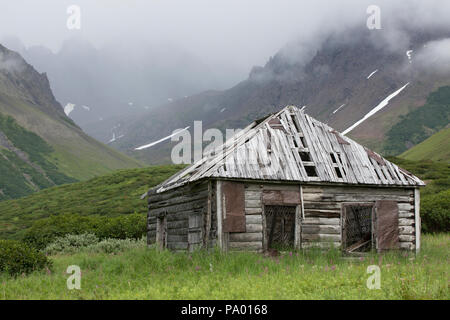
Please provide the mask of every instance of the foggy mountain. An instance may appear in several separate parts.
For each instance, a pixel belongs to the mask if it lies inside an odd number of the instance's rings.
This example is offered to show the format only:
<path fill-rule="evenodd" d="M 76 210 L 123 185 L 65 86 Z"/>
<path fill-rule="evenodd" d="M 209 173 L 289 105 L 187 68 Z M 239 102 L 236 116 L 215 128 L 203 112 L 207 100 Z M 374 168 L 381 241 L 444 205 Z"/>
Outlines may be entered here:
<path fill-rule="evenodd" d="M 97 129 L 102 127 L 103 119 L 121 119 L 131 115 L 137 115 L 157 106 L 210 88 L 223 89 L 235 82 L 239 73 L 228 65 L 213 70 L 199 58 L 179 47 L 171 45 L 151 45 L 145 42 L 122 39 L 118 42 L 106 44 L 98 49 L 91 43 L 80 36 L 75 36 L 66 40 L 56 53 L 43 46 L 31 46 L 26 48 L 18 38 L 6 37 L 1 42 L 8 47 L 22 54 L 38 71 L 47 73 L 56 98 L 65 108 L 66 114 L 83 128 L 88 124 Z M 103 132 L 104 140 L 112 134 L 108 124 Z"/>
<path fill-rule="evenodd" d="M 305 106 L 306 112 L 340 131 L 350 130 L 347 135 L 380 152 L 384 150 L 387 131 L 405 115 L 423 105 L 428 95 L 442 86 L 450 85 L 450 67 L 447 56 L 439 54 L 447 45 L 449 32 L 440 30 L 403 30 L 403 41 L 393 41 L 385 33 L 358 28 L 332 34 L 325 38 L 321 46 L 315 47 L 293 42 L 283 48 L 262 67 L 254 67 L 246 80 L 225 91 L 207 91 L 163 105 L 140 116 L 138 120 L 126 123 L 121 128 L 122 139 L 113 142 L 112 146 L 151 162 L 167 162 L 170 158 L 170 149 L 175 143 L 165 141 L 141 151 L 133 149 L 170 135 L 174 130 L 189 127 L 191 132 L 194 120 L 203 120 L 203 130 L 213 127 L 220 130 L 242 128 L 251 122 L 287 105 Z M 367 120 L 359 121 L 368 115 Z"/>

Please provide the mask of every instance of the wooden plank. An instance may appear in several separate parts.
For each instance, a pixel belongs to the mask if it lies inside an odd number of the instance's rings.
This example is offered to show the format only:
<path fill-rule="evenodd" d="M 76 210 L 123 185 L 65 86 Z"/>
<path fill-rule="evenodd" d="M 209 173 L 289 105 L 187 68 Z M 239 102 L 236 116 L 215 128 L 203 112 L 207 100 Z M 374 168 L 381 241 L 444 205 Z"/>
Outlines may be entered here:
<path fill-rule="evenodd" d="M 399 226 L 410 226 L 415 224 L 414 219 L 400 218 L 399 221 Z"/>
<path fill-rule="evenodd" d="M 338 225 L 303 225 L 302 228 L 302 233 L 307 234 L 339 234 L 340 236 L 341 229 L 342 228 Z"/>
<path fill-rule="evenodd" d="M 254 232 L 250 233 L 249 232 L 245 233 L 234 233 L 230 234 L 229 238 L 230 242 L 256 242 L 260 241 L 262 242 L 263 237 L 262 232 Z"/>
<path fill-rule="evenodd" d="M 245 208 L 245 214 L 248 215 L 260 215 L 262 212 L 262 208 L 260 207 L 258 208 Z"/>
<path fill-rule="evenodd" d="M 223 250 L 226 250 L 223 241 L 222 220 L 223 222 L 222 203 L 222 182 L 217 180 L 216 185 L 216 191 L 217 189 L 216 196 L 217 216 L 217 240 L 219 248 Z"/>
<path fill-rule="evenodd" d="M 340 216 L 340 211 L 336 210 L 316 209 L 306 209 L 304 215 L 308 218 L 318 217 L 323 218 L 339 218 Z"/>
<path fill-rule="evenodd" d="M 412 234 L 416 233 L 415 232 L 415 228 L 411 226 L 399 226 L 399 234 L 407 235 Z"/>
<path fill-rule="evenodd" d="M 261 250 L 262 248 L 262 242 L 260 241 L 254 241 L 252 242 L 230 242 L 229 244 L 229 248 L 235 250 Z"/>
<path fill-rule="evenodd" d="M 261 232 L 263 231 L 263 227 L 262 224 L 246 224 L 246 232 L 250 233 L 255 232 Z"/>
<path fill-rule="evenodd" d="M 321 225 L 319 224 L 328 225 L 339 225 L 340 223 L 340 219 L 338 218 L 305 218 L 302 223 L 303 223 L 303 225 L 310 224 L 314 224 Z"/>
<path fill-rule="evenodd" d="M 342 245 L 341 244 L 340 242 L 308 242 L 304 241 L 306 242 L 302 242 L 302 248 L 308 249 L 309 248 L 328 248 L 333 247 L 338 248 Z"/>
<path fill-rule="evenodd" d="M 338 242 L 342 239 L 341 238 L 340 234 L 311 234 L 303 233 L 302 236 L 302 240 L 312 241 L 329 242 Z"/>
<path fill-rule="evenodd" d="M 400 242 L 399 244 L 401 249 L 412 250 L 414 250 L 415 246 L 415 244 L 411 242 Z"/>
<path fill-rule="evenodd" d="M 421 228 L 420 207 L 420 191 L 417 187 L 414 191 L 414 195 L 415 201 L 414 205 L 415 217 L 415 238 L 416 236 L 415 247 L 416 253 L 420 251 L 421 243 Z"/>
<path fill-rule="evenodd" d="M 246 224 L 261 224 L 262 222 L 262 216 L 260 215 L 246 215 Z"/>
<path fill-rule="evenodd" d="M 245 208 L 261 208 L 261 200 L 257 199 L 259 200 L 245 200 Z"/>
<path fill-rule="evenodd" d="M 400 234 L 399 237 L 400 242 L 414 242 L 416 238 L 414 235 L 404 235 Z"/>

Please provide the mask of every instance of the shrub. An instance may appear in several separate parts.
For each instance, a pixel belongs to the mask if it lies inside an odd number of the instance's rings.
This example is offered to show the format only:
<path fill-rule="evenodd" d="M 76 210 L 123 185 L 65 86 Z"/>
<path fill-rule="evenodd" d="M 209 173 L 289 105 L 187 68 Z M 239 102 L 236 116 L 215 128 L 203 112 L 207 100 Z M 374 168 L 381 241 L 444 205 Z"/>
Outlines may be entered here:
<path fill-rule="evenodd" d="M 71 235 L 70 234 L 56 239 L 43 250 L 47 254 L 53 255 L 56 254 L 71 254 L 80 252 L 101 253 L 116 253 L 127 250 L 140 247 L 146 247 L 146 242 L 145 237 L 139 240 L 131 239 L 112 239 L 112 238 L 101 240 L 94 234 Z"/>
<path fill-rule="evenodd" d="M 84 216 L 71 214 L 57 215 L 51 217 L 36 221 L 25 233 L 23 240 L 32 246 L 39 249 L 43 249 L 58 238 L 69 234 L 78 235 L 89 233 L 96 235 L 100 239 L 112 238 L 121 239 L 132 238 L 139 239 L 146 233 L 146 220 L 145 215 L 136 214 L 123 215 L 116 217 L 92 216 Z"/>
<path fill-rule="evenodd" d="M 24 243 L 13 240 L 0 240 L 0 272 L 6 272 L 12 275 L 16 275 L 24 273 L 27 274 L 33 271 L 51 267 L 51 263 L 45 255 L 35 249 L 30 247 Z"/>
<path fill-rule="evenodd" d="M 99 242 L 99 238 L 94 234 L 88 233 L 78 235 L 74 234 L 68 234 L 62 237 L 58 237 L 43 250 L 44 253 L 52 255 L 53 254 L 62 253 L 66 254 L 78 252 L 82 248 L 86 247 L 90 245 L 96 244 Z"/>
<path fill-rule="evenodd" d="M 422 198 L 421 209 L 422 230 L 425 232 L 450 232 L 450 190 L 446 190 L 438 193 L 439 194 L 428 195 Z"/>
<path fill-rule="evenodd" d="M 106 239 L 99 242 L 91 245 L 87 247 L 85 251 L 96 253 L 116 253 L 128 250 L 146 246 L 146 242 L 145 238 L 139 240 L 131 239 Z"/>

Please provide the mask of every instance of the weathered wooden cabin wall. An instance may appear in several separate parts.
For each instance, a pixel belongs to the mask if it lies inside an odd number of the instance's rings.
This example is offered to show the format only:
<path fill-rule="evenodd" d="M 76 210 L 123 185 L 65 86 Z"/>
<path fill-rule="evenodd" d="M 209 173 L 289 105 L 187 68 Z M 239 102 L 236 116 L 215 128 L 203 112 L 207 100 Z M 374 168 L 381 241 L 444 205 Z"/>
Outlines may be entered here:
<path fill-rule="evenodd" d="M 150 194 L 148 198 L 148 205 L 149 209 L 148 216 L 148 244 L 152 244 L 156 242 L 157 235 L 158 215 L 165 214 L 166 218 L 167 228 L 166 247 L 170 249 L 181 250 L 191 250 L 203 246 L 205 229 L 205 218 L 207 218 L 209 193 L 208 182 L 188 185 L 159 194 Z M 214 233 L 214 228 L 209 229 Z"/>
<path fill-rule="evenodd" d="M 303 186 L 304 218 L 302 222 L 302 247 L 306 248 L 316 243 L 330 243 L 340 247 L 342 238 L 341 231 L 341 211 L 343 204 L 374 203 L 378 200 L 392 200 L 398 202 L 399 212 L 399 236 L 400 248 L 413 250 L 415 247 L 415 206 L 414 189 L 394 188 L 375 188 L 361 187 L 339 186 Z"/>
<path fill-rule="evenodd" d="M 341 220 L 342 208 L 344 204 L 374 204 L 379 200 L 392 200 L 398 202 L 399 214 L 399 242 L 400 248 L 412 250 L 416 248 L 415 209 L 415 190 L 411 188 L 403 188 L 336 186 L 302 186 L 303 205 L 299 203 L 299 213 L 296 218 L 299 223 L 299 227 L 296 231 L 299 238 L 298 245 L 305 248 L 317 245 L 323 247 L 331 245 L 341 247 L 342 233 Z M 262 251 L 265 247 L 265 229 L 266 223 L 264 213 L 264 207 L 263 192 L 278 190 L 293 191 L 300 191 L 300 185 L 293 185 L 244 183 L 245 187 L 245 208 L 246 232 L 232 233 L 223 233 L 223 249 L 228 250 L 243 250 Z"/>

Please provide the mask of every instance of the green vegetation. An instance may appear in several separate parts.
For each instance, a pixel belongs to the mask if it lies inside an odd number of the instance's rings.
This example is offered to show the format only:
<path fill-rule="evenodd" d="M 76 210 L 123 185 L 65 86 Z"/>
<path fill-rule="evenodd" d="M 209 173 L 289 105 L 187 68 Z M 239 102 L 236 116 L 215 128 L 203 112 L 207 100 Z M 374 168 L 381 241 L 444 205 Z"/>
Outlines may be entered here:
<path fill-rule="evenodd" d="M 410 160 L 418 161 L 427 160 L 447 162 L 450 162 L 450 128 L 446 128 L 433 135 L 424 141 L 410 149 L 400 155 L 400 157 Z"/>
<path fill-rule="evenodd" d="M 146 215 L 136 213 L 115 217 L 97 216 L 99 215 L 88 216 L 84 216 L 73 214 L 54 215 L 48 218 L 42 219 L 35 222 L 32 227 L 26 230 L 24 236 L 23 240 L 30 245 L 39 249 L 43 249 L 58 238 L 68 235 L 78 235 L 91 233 L 102 239 L 114 238 L 115 239 L 139 239 L 145 235 L 146 229 Z"/>
<path fill-rule="evenodd" d="M 146 244 L 146 238 L 144 237 L 140 239 L 119 239 L 109 238 L 101 240 L 94 234 L 85 233 L 78 235 L 68 234 L 62 237 L 57 238 L 42 251 L 47 255 L 66 254 L 71 254 L 83 252 L 96 253 L 105 253 L 116 254 L 128 250 L 136 248 L 143 248 Z"/>
<path fill-rule="evenodd" d="M 141 169 L 120 170 L 108 175 L 92 179 L 88 181 L 49 188 L 20 199 L 0 201 L 0 238 L 13 238 L 18 239 L 22 238 L 25 231 L 36 221 L 53 215 L 68 214 L 73 214 L 86 216 L 93 215 L 98 215 L 112 217 L 131 213 L 147 214 L 147 202 L 140 199 L 141 195 L 147 192 L 149 188 L 158 184 L 184 167 L 183 165 L 171 166 L 157 166 Z"/>
<path fill-rule="evenodd" d="M 392 157 L 388 159 L 401 167 L 413 173 L 426 182 L 427 186 L 421 189 L 421 210 L 422 232 L 450 232 L 450 163 L 444 163 L 428 161 L 422 161 L 418 162 Z"/>
<path fill-rule="evenodd" d="M 279 257 L 271 258 L 254 253 L 222 253 L 217 250 L 211 252 L 177 253 L 166 251 L 161 252 L 151 248 L 137 248 L 114 254 L 83 252 L 70 255 L 58 255 L 50 257 L 54 265 L 53 272 L 36 272 L 26 277 L 12 278 L 5 274 L 0 276 L 0 299 L 441 299 L 445 300 L 450 298 L 448 288 L 449 257 L 450 235 L 423 235 L 421 252 L 415 257 L 414 253 L 394 252 L 354 259 L 344 259 L 337 250 L 324 251 L 312 250 L 288 253 Z M 81 290 L 68 290 L 66 284 L 69 275 L 65 272 L 70 265 L 79 265 L 82 273 Z M 381 268 L 381 288 L 377 290 L 369 290 L 366 285 L 368 279 L 367 266 L 376 264 Z"/>
<path fill-rule="evenodd" d="M 450 86 L 445 86 L 430 94 L 425 105 L 401 117 L 399 122 L 394 125 L 386 134 L 387 138 L 385 143 L 384 154 L 397 155 L 402 153 L 412 146 L 416 145 L 423 141 L 435 133 L 444 128 L 450 123 Z"/>
<path fill-rule="evenodd" d="M 27 274 L 36 270 L 40 270 L 51 267 L 51 263 L 45 255 L 21 242 L 12 240 L 0 240 L 0 273 L 3 272 L 10 275 Z"/>
<path fill-rule="evenodd" d="M 0 181 L 0 200 L 15 198 L 29 194 L 39 189 L 47 188 L 56 185 L 77 181 L 58 171 L 57 167 L 47 159 L 53 151 L 52 147 L 37 135 L 19 126 L 15 120 L 9 116 L 5 117 L 0 112 L 0 139 L 5 140 L 5 136 L 12 145 L 21 151 L 14 152 L 5 148 L 0 149 L 0 175 L 2 178 Z"/>

